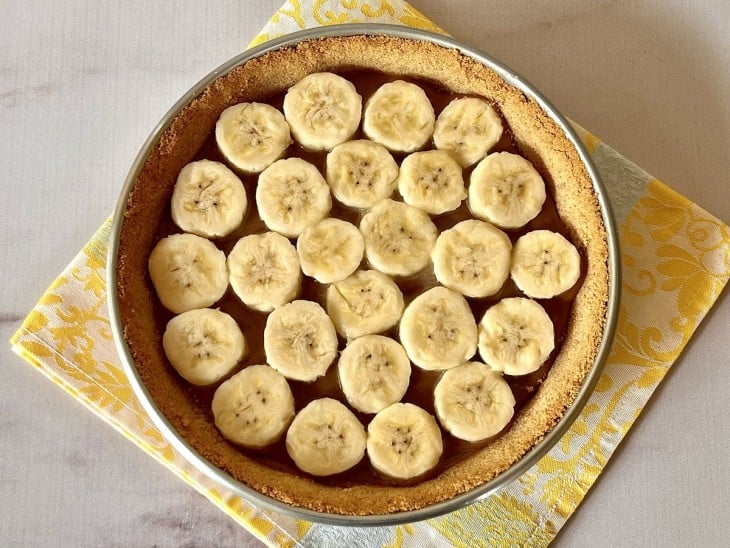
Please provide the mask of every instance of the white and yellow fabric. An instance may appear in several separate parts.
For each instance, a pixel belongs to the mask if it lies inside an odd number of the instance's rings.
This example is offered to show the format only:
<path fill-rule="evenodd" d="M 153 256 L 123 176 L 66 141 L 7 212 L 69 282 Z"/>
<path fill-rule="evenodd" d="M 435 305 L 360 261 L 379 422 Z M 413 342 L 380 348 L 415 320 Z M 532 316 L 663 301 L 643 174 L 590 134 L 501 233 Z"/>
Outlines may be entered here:
<path fill-rule="evenodd" d="M 591 399 L 564 438 L 529 471 L 497 495 L 448 515 L 415 524 L 380 528 L 348 529 L 314 524 L 261 510 L 222 489 L 196 471 L 163 438 L 141 408 L 123 372 L 113 343 L 106 305 L 105 260 L 111 221 L 105 223 L 43 296 L 11 340 L 14 350 L 66 391 L 211 500 L 218 507 L 271 546 L 422 546 L 432 544 L 463 546 L 499 545 L 546 546 L 580 503 L 654 391 L 730 278 L 730 232 L 727 226 L 653 178 L 588 133 L 578 129 L 607 185 L 620 229 L 624 282 L 617 336 L 606 367 Z M 307 27 L 348 22 L 379 22 L 403 24 L 440 32 L 438 27 L 402 0 L 290 0 L 277 12 L 252 44 Z"/>

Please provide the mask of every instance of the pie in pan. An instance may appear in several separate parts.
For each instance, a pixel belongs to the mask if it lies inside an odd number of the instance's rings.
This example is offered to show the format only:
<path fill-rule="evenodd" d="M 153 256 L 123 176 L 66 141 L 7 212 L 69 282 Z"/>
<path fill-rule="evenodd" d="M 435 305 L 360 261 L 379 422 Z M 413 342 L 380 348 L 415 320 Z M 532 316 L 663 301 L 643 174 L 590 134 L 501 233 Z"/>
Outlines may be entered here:
<path fill-rule="evenodd" d="M 613 327 L 615 312 L 616 254 L 611 221 L 594 172 L 566 124 L 539 100 L 480 60 L 426 33 L 387 30 L 371 33 L 351 27 L 345 32 L 330 30 L 252 55 L 209 77 L 208 84 L 185 97 L 143 148 L 119 203 L 110 255 L 110 308 L 121 354 L 140 398 L 167 436 L 207 473 L 258 500 L 312 519 L 355 520 L 453 509 L 449 501 L 465 504 L 536 455 L 573 416 L 594 382 Z M 188 232 L 224 258 L 224 284 L 210 301 L 173 305 L 152 265 L 161 241 Z M 222 165 L 245 189 L 243 215 L 220 234 L 189 227 L 175 211 L 176 186 L 191 165 L 207 166 L 206 162 Z M 233 319 L 244 336 L 231 363 L 218 372 L 186 375 L 175 354 L 186 342 L 168 333 L 187 311 L 202 308 Z M 341 123 L 341 136 L 299 130 L 290 89 L 310 76 L 322 74 L 347 81 L 361 99 L 356 123 Z M 232 106 L 264 105 L 292 127 L 276 151 L 253 166 L 227 146 L 217 127 Z M 250 388 L 254 373 L 262 375 L 262 387 L 289 386 L 290 410 L 280 415 L 280 423 L 261 444 L 227 428 L 220 416 L 233 392 Z M 378 426 L 418 407 L 420 424 L 438 442 L 423 466 L 400 474 L 377 446 Z M 336 467 L 318 469 L 307 452 L 314 442 L 300 431 L 311 413 L 344 409 L 354 420 L 355 458 Z M 267 238 L 266 244 L 292 254 L 290 287 L 279 294 L 256 292 L 234 281 L 234 270 L 244 263 L 245 237 Z M 374 120 L 379 97 L 397 86 L 415 86 L 433 109 L 431 125 L 412 140 L 389 141 L 388 132 Z M 288 318 L 306 318 L 310 325 L 321 313 L 334 329 L 327 336 L 332 353 L 314 373 L 305 373 L 267 337 L 299 329 Z M 468 158 L 449 149 L 447 132 L 437 130 L 460 119 L 447 115 L 459 99 L 484 103 L 501 132 Z M 336 152 L 378 146 L 393 160 L 378 165 L 391 186 L 370 203 L 357 188 L 336 182 Z M 519 162 L 519 172 L 542 182 L 542 193 L 512 210 L 515 223 L 490 211 L 479 189 L 492 173 L 512 170 L 510 162 Z M 285 223 L 269 205 L 279 189 L 272 174 L 275 166 L 296 181 L 310 176 L 326 186 L 326 207 L 308 202 L 303 226 Z M 489 344 L 490 335 L 506 342 L 510 336 L 493 332 L 500 313 L 549 323 L 549 341 L 525 340 L 528 365 L 502 360 L 500 343 Z M 357 352 L 377 344 L 406 372 L 392 378 L 388 402 L 357 391 L 373 374 L 358 375 Z M 477 431 L 482 418 L 463 419 L 451 411 L 450 388 L 472 375 L 491 385 L 485 401 L 499 412 Z M 471 284 L 456 275 L 450 259 L 458 239 L 472 238 L 472 248 L 488 245 L 489 278 Z M 345 298 L 348 283 L 356 288 L 379 283 L 389 312 L 376 321 L 365 312 L 354 320 L 336 300 Z M 541 279 L 524 273 L 539 263 L 546 276 L 557 276 L 539 254 L 563 245 L 570 250 L 571 271 L 562 287 L 545 293 Z M 457 342 L 432 348 L 420 328 L 435 308 L 435 298 L 448 311 L 437 319 Z M 338 263 L 318 264 L 317 251 L 307 256 L 305 239 L 348 241 Z M 454 188 L 434 196 L 418 187 L 421 170 L 453 171 Z M 388 256 L 387 246 L 398 239 L 378 232 L 394 218 L 416 243 Z M 315 225 L 325 232 L 319 235 L 305 230 Z"/>

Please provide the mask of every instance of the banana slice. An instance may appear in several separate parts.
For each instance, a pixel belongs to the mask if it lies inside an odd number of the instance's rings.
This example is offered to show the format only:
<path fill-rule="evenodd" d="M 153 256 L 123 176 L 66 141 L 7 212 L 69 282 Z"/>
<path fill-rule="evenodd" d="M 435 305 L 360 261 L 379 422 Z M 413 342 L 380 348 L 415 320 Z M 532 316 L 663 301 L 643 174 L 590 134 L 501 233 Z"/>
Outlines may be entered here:
<path fill-rule="evenodd" d="M 399 479 L 410 479 L 424 474 L 437 464 L 443 452 L 443 442 L 440 430 L 433 416 L 418 406 L 408 403 L 395 403 L 382 410 L 372 419 L 367 430 L 367 451 L 371 463 L 376 470 L 385 475 Z"/>
<path fill-rule="evenodd" d="M 503 128 L 501 119 L 494 109 L 484 100 L 476 97 L 466 97 L 452 100 L 441 112 L 436 121 L 433 137 L 434 145 L 438 149 L 447 151 L 464 168 L 472 165 L 484 157 L 487 153 L 499 140 L 503 132 Z"/>
<path fill-rule="evenodd" d="M 338 344 L 336 332 L 332 322 L 320 305 L 311 301 L 299 300 L 279 307 L 268 316 L 264 331 L 264 348 L 268 361 L 272 367 L 289 379 L 310 382 L 324 375 L 336 356 Z"/>
<path fill-rule="evenodd" d="M 400 339 L 410 359 L 421 368 L 428 370 L 440 370 L 452 368 L 468 360 L 475 354 L 477 345 L 477 325 L 467 302 L 461 294 L 444 287 L 437 286 L 416 297 L 406 308 L 401 319 L 399 330 Z"/>
<path fill-rule="evenodd" d="M 354 140 L 337 145 L 326 157 L 326 178 L 335 198 L 345 205 L 360 208 L 369 208 L 379 201 L 391 196 L 397 185 L 398 171 L 398 165 L 386 148 L 379 144 L 368 140 Z"/>
<path fill-rule="evenodd" d="M 157 243 L 149 256 L 148 267 L 151 279 L 160 300 L 165 307 L 176 314 L 197 308 L 209 307 L 223 297 L 228 285 L 228 275 L 224 253 L 208 240 L 194 234 L 176 234 L 164 238 Z"/>
<path fill-rule="evenodd" d="M 275 232 L 266 233 L 246 236 L 240 239 L 230 252 L 227 260 L 231 287 L 244 304 L 255 311 L 268 312 L 294 299 L 301 289 L 302 276 L 296 250 L 287 238 Z"/>
<path fill-rule="evenodd" d="M 350 223 L 336 218 L 328 218 L 304 230 L 297 240 L 297 250 L 302 270 L 305 274 L 312 277 L 321 283 L 331 283 L 343 280 L 352 274 L 358 267 L 362 261 L 364 250 L 364 240 L 358 228 Z"/>
<path fill-rule="evenodd" d="M 328 185 L 315 166 L 299 158 L 290 158 L 277 161 L 264 170 L 259 176 L 256 194 L 256 202 L 259 214 L 268 228 L 291 238 L 297 237 L 306 228 L 325 218 L 331 209 L 331 199 Z"/>
<path fill-rule="evenodd" d="M 342 352 L 338 364 L 338 375 L 341 388 L 351 406 L 364 413 L 376 413 L 388 406 L 401 400 L 409 385 L 411 370 L 410 361 L 402 346 L 392 339 L 379 335 L 367 335 L 350 342 Z"/>
<path fill-rule="evenodd" d="M 212 401 L 212 409 L 216 426 L 224 437 L 235 443 L 252 448 L 266 447 L 279 440 L 290 424 L 295 414 L 294 398 L 286 379 L 267 365 L 250 365 L 220 385 L 215 392 Z"/>
<path fill-rule="evenodd" d="M 316 476 L 326 476 L 346 471 L 360 462 L 364 456 L 366 445 L 366 431 L 355 415 L 343 404 L 331 398 L 322 398 L 311 402 L 298 413 L 288 430 L 286 438 L 286 447 L 288 453 L 299 469 Z"/>
<path fill-rule="evenodd" d="M 528 374 L 537 370 L 545 361 L 554 347 L 554 331 L 553 324 L 546 312 L 537 302 L 524 298 L 516 297 L 502 300 L 488 309 L 483 316 L 479 325 L 479 352 L 482 358 L 492 369 L 516 376 Z"/>
<path fill-rule="evenodd" d="M 283 156 L 292 141 L 289 126 L 282 113 L 270 105 L 259 103 L 241 103 L 225 109 L 216 123 L 215 136 L 218 147 L 227 160 L 240 170 L 249 173 L 258 173 Z"/>
<path fill-rule="evenodd" d="M 509 275 L 512 246 L 508 236 L 503 232 L 487 222 L 476 220 L 465 220 L 440 234 L 432 251 L 431 256 L 434 266 L 434 273 L 439 283 L 468 297 L 480 298 L 493 295 L 499 291 Z"/>
<path fill-rule="evenodd" d="M 397 285 L 386 275 L 374 270 L 358 271 L 349 277 L 328 287 L 326 293 L 326 305 L 327 311 L 337 331 L 342 337 L 350 339 L 370 334 L 382 332 L 395 326 L 401 318 L 404 306 L 403 295 Z"/>
<path fill-rule="evenodd" d="M 396 276 L 407 276 L 415 274 L 427 266 L 437 235 L 437 229 L 426 213 L 417 208 L 389 199 L 379 202 L 361 218 L 360 229 L 364 238 L 366 256 L 371 266 L 384 273 Z"/>
<path fill-rule="evenodd" d="M 235 320 L 229 314 L 213 309 L 205 308 L 191 310 L 175 316 L 168 322 L 162 339 L 163 349 L 168 359 L 177 372 L 186 380 L 194 385 L 203 386 L 217 382 L 227 375 L 244 359 L 248 352 L 246 341 L 244 336 Z"/>
<path fill-rule="evenodd" d="M 502 228 L 519 228 L 537 216 L 543 206 L 546 196 L 543 179 L 528 160 L 518 155 L 506 152 L 497 152 L 489 155 L 479 162 L 471 174 L 468 199 L 470 208 L 473 214 Z"/>
<path fill-rule="evenodd" d="M 415 84 L 398 80 L 381 85 L 366 103 L 363 121 L 363 130 L 367 137 L 383 145 L 391 151 L 402 152 L 412 152 L 423 147 L 434 132 L 435 114 L 432 106 L 424 90 Z"/>
<path fill-rule="evenodd" d="M 515 399 L 508 383 L 503 379 L 501 374 L 490 369 L 487 365 L 477 362 L 467 362 L 443 373 L 434 390 L 434 403 L 437 416 L 442 426 L 457 438 L 471 442 L 480 441 L 498 434 L 510 421 L 514 413 Z"/>
<path fill-rule="evenodd" d="M 206 160 L 188 163 L 179 173 L 173 192 L 171 203 L 171 212 L 174 223 L 184 231 L 208 238 L 216 238 L 226 236 L 239 227 L 242 222 L 247 209 L 247 198 L 243 185 L 238 177 L 222 163 Z"/>
<path fill-rule="evenodd" d="M 398 181 L 398 189 L 406 203 L 432 214 L 439 214 L 456 209 L 467 196 L 461 168 L 457 162 L 446 151 L 430 150 L 411 154 L 404 159 L 401 164 Z"/>
<path fill-rule="evenodd" d="M 305 77 L 287 91 L 283 104 L 284 114 L 296 141 L 306 148 L 313 150 L 329 150 L 352 137 L 360 124 L 362 105 L 362 99 L 351 82 L 335 74 L 325 72 L 311 74 Z"/>
<path fill-rule="evenodd" d="M 521 291 L 530 297 L 547 299 L 562 293 L 575 285 L 580 275 L 580 257 L 576 248 L 563 235 L 547 230 L 536 230 L 523 235 L 516 241 L 513 252 L 511 272 L 512 278 Z"/>

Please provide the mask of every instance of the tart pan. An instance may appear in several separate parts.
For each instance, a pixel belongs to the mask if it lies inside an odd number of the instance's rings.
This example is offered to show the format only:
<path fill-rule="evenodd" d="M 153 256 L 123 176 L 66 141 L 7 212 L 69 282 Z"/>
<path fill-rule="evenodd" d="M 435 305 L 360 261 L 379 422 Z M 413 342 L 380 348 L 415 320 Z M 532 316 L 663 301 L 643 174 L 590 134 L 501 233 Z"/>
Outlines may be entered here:
<path fill-rule="evenodd" d="M 528 470 L 562 437 L 586 403 L 598 379 L 613 338 L 618 314 L 620 279 L 618 240 L 605 189 L 585 148 L 567 120 L 523 78 L 494 59 L 446 36 L 400 26 L 348 24 L 305 30 L 252 48 L 221 65 L 185 93 L 163 117 L 141 148 L 130 169 L 115 210 L 107 263 L 108 303 L 114 339 L 125 371 L 141 404 L 171 446 L 194 467 L 224 488 L 256 505 L 307 520 L 338 525 L 379 526 L 417 521 L 450 512 L 493 494 Z M 141 195 L 138 183 L 158 167 L 159 156 L 176 147 L 175 132 L 188 130 L 203 134 L 213 129 L 209 120 L 204 131 L 184 116 L 210 95 L 230 104 L 246 99 L 232 95 L 221 82 L 249 63 L 275 58 L 278 52 L 301 49 L 316 66 L 317 48 L 342 40 L 359 40 L 366 44 L 369 39 L 409 44 L 443 52 L 444 57 L 468 72 L 473 64 L 487 70 L 497 89 L 504 89 L 524 104 L 525 113 L 538 112 L 536 131 L 555 137 L 544 142 L 553 154 L 571 157 L 585 191 L 593 196 L 592 208 L 573 207 L 572 227 L 580 232 L 580 223 L 593 220 L 598 236 L 584 249 L 588 256 L 588 273 L 574 305 L 574 312 L 596 327 L 572 337 L 574 350 L 580 354 L 579 347 L 589 347 L 590 361 L 571 365 L 571 352 L 566 351 L 537 394 L 520 414 L 539 414 L 532 403 L 546 389 L 540 403 L 558 414 L 545 422 L 543 430 L 532 432 L 528 447 L 521 447 L 519 456 L 497 471 L 480 478 L 476 468 L 448 469 L 427 486 L 394 487 L 371 502 L 367 500 L 368 485 L 345 489 L 322 486 L 311 480 L 296 478 L 290 483 L 284 472 L 274 470 L 270 476 L 237 477 L 216 463 L 200 444 L 181 433 L 188 422 L 169 410 L 147 384 L 140 366 L 140 347 L 148 346 L 153 353 L 161 353 L 159 336 L 134 323 L 152 304 L 152 292 L 135 295 L 136 285 L 127 283 L 135 274 L 133 263 L 145 264 L 126 250 L 135 230 L 144 231 L 144 210 L 164 203 L 164 199 Z M 540 150 L 533 150 L 529 143 L 519 143 L 529 159 L 539 158 Z M 560 389 L 561 371 L 574 381 Z M 348 507 L 346 501 L 358 499 L 362 511 Z M 219 112 L 204 113 L 200 117 L 215 121 Z M 145 277 L 144 268 L 137 267 L 138 281 Z M 550 397 L 548 383 L 559 397 Z M 345 62 L 343 69 L 353 68 Z M 178 168 L 191 159 L 190 155 Z"/>

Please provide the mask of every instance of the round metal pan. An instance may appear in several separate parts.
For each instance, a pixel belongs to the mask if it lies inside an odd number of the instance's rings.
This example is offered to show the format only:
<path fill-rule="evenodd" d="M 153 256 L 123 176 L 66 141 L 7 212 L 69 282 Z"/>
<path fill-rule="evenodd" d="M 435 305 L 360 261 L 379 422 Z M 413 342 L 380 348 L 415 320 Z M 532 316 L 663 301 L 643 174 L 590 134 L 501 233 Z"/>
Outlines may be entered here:
<path fill-rule="evenodd" d="M 225 488 L 259 506 L 307 520 L 336 525 L 359 526 L 383 526 L 417 521 L 448 513 L 489 496 L 515 480 L 537 462 L 565 433 L 583 408 L 594 388 L 613 339 L 618 313 L 620 286 L 620 271 L 618 238 L 606 191 L 586 149 L 568 121 L 541 94 L 519 75 L 491 57 L 449 37 L 407 27 L 393 25 L 348 24 L 315 28 L 287 35 L 250 49 L 224 63 L 202 79 L 178 100 L 157 125 L 143 145 L 130 169 L 116 207 L 109 246 L 107 270 L 108 304 L 114 338 L 126 374 L 145 411 L 175 450 L 201 472 Z M 122 333 L 117 292 L 117 260 L 122 222 L 129 195 L 148 155 L 178 113 L 216 79 L 249 60 L 271 51 L 295 45 L 302 41 L 320 38 L 352 35 L 383 35 L 430 42 L 446 48 L 452 48 L 490 68 L 506 82 L 532 99 L 555 121 L 575 147 L 593 183 L 607 233 L 609 254 L 609 280 L 608 307 L 604 330 L 594 364 L 586 376 L 575 400 L 555 427 L 523 457 L 500 475 L 472 490 L 445 501 L 416 510 L 383 515 L 353 516 L 321 513 L 288 505 L 255 491 L 213 465 L 198 454 L 159 411 L 142 382 Z"/>

